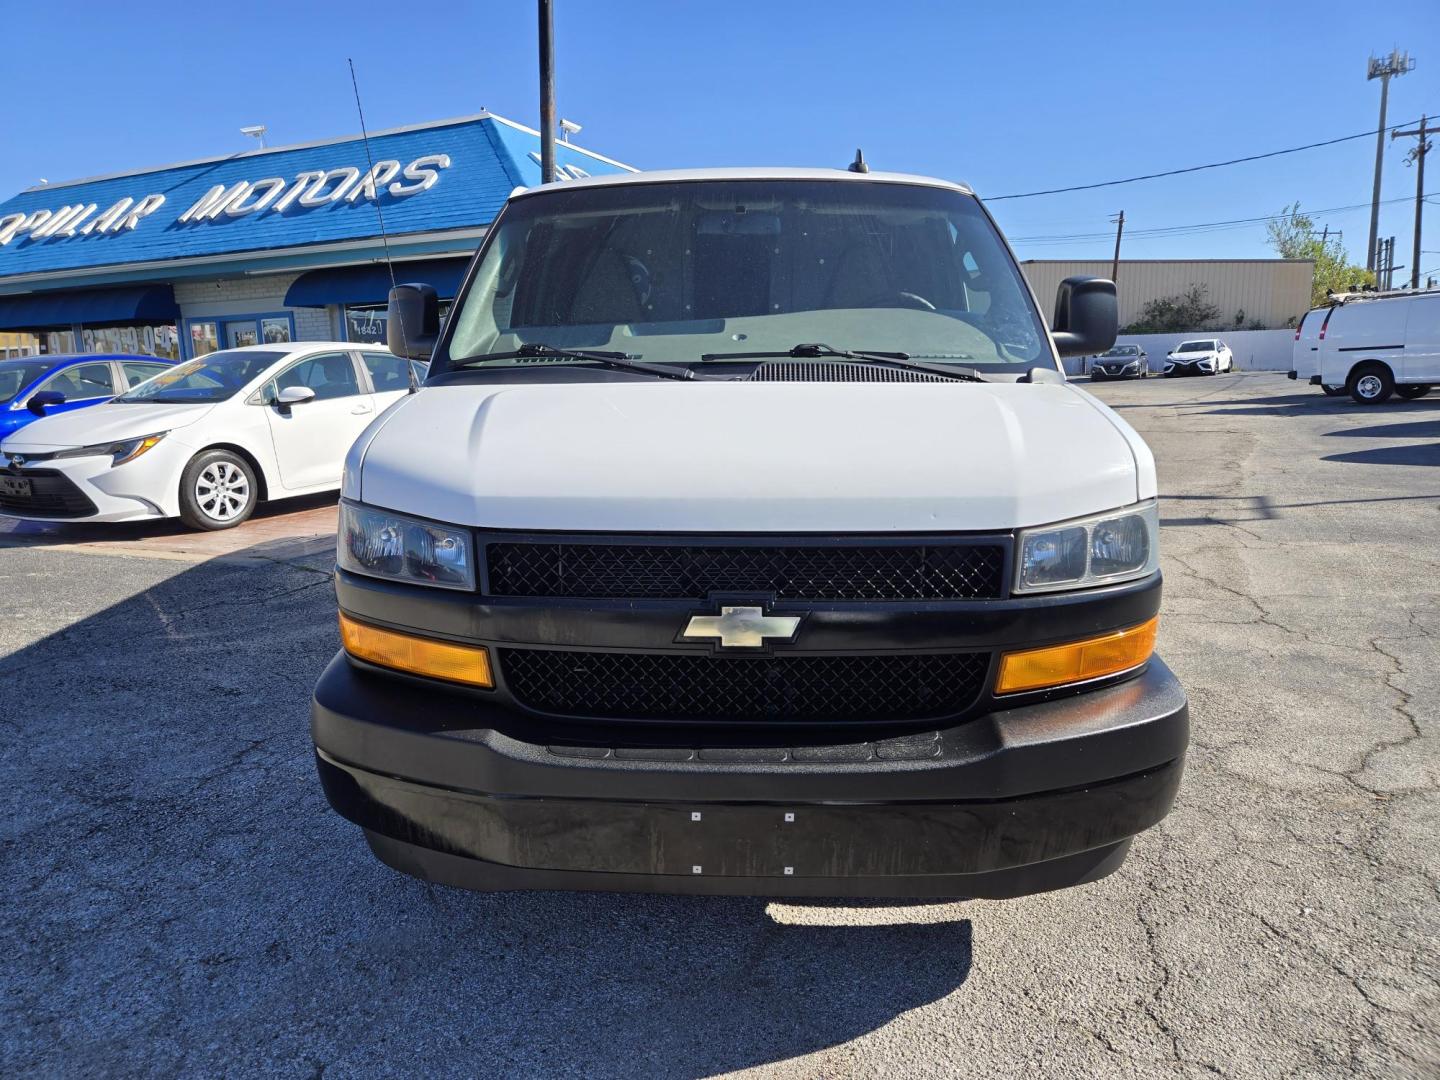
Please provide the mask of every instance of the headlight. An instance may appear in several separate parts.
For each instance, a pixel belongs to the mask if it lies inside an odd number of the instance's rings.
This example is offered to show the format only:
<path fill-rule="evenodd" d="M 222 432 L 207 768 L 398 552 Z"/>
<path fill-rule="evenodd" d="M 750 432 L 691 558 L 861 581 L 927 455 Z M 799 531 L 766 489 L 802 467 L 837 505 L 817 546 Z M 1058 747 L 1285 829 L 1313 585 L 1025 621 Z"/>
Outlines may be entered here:
<path fill-rule="evenodd" d="M 1120 511 L 1019 532 L 1015 593 L 1035 593 L 1113 583 L 1147 576 L 1158 567 L 1158 506 L 1153 500 Z"/>
<path fill-rule="evenodd" d="M 444 588 L 474 590 L 475 580 L 471 538 L 466 531 L 394 513 L 389 511 L 342 501 L 340 507 L 336 562 L 342 569 L 367 576 Z"/>
<path fill-rule="evenodd" d="M 162 432 L 126 440 L 103 444 L 97 444 L 60 451 L 53 454 L 54 459 L 104 456 L 109 455 L 112 459 L 112 467 L 120 465 L 136 458 L 147 452 L 160 442 L 168 432 Z"/>

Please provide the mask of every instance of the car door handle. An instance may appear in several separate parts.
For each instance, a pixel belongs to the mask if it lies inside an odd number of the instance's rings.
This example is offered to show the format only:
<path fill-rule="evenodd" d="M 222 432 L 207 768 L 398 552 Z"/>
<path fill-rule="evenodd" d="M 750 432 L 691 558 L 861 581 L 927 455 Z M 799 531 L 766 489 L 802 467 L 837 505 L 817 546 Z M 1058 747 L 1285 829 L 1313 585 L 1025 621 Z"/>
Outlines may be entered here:
<path fill-rule="evenodd" d="M 358 404 L 353 407 L 351 411 L 353 415 L 361 415 L 369 413 L 373 411 L 372 407 L 367 404 Z"/>

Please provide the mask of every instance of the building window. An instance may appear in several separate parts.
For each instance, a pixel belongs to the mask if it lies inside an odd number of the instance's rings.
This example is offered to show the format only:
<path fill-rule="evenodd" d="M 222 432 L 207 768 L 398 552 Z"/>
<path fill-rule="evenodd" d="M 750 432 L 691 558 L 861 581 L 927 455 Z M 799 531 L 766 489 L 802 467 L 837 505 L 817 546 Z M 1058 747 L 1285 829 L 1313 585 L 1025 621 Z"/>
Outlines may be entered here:
<path fill-rule="evenodd" d="M 287 316 L 277 318 L 265 318 L 261 320 L 261 337 L 264 344 L 268 345 L 291 342 L 290 320 Z"/>
<path fill-rule="evenodd" d="M 84 352 L 139 354 L 179 360 L 179 337 L 175 325 L 163 326 L 87 327 L 81 332 Z"/>
<path fill-rule="evenodd" d="M 75 334 L 71 331 L 51 331 L 43 335 L 46 347 L 45 351 L 49 354 L 72 354 L 78 351 L 76 345 Z"/>
<path fill-rule="evenodd" d="M 385 344 L 387 339 L 387 307 L 383 305 L 355 305 L 345 307 L 345 325 L 346 341 L 368 344 Z M 439 304 L 440 325 L 443 329 L 453 301 L 443 300 Z"/>
<path fill-rule="evenodd" d="M 218 324 L 214 321 L 199 321 L 190 323 L 191 347 L 191 357 L 199 357 L 218 350 Z"/>

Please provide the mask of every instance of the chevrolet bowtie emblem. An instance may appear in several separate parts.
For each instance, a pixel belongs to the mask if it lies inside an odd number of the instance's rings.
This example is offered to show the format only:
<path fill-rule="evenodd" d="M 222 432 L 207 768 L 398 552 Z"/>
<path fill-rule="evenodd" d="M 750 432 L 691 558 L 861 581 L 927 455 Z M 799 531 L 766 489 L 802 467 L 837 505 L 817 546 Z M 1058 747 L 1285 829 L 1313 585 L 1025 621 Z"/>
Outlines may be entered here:
<path fill-rule="evenodd" d="M 700 615 L 692 617 L 687 625 L 683 636 L 687 638 L 715 638 L 722 647 L 762 647 L 766 638 L 793 638 L 801 621 L 801 616 L 765 615 L 762 606 L 722 606 L 720 616 Z"/>

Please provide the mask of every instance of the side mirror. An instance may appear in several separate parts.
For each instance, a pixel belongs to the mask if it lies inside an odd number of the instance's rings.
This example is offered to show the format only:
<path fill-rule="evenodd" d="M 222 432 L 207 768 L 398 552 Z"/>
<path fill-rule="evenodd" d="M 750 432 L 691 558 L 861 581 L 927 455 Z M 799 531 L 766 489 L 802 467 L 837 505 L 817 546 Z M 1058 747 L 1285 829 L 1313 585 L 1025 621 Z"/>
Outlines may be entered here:
<path fill-rule="evenodd" d="M 45 406 L 57 406 L 65 403 L 66 399 L 65 395 L 57 391 L 39 391 L 31 396 L 26 403 L 29 411 L 38 417 L 46 416 Z"/>
<path fill-rule="evenodd" d="M 1118 307 L 1115 282 L 1101 278 L 1071 277 L 1063 280 L 1058 288 L 1052 338 L 1061 357 L 1071 357 L 1103 353 L 1112 347 L 1118 333 Z"/>
<path fill-rule="evenodd" d="M 390 289 L 387 308 L 387 347 L 394 355 L 414 360 L 429 360 L 439 336 L 440 328 L 438 294 L 434 287 L 424 284 L 403 284 Z"/>
<path fill-rule="evenodd" d="M 293 386 L 282 389 L 276 397 L 275 402 L 278 406 L 285 407 L 306 403 L 314 400 L 316 396 L 314 389 L 307 386 Z"/>

